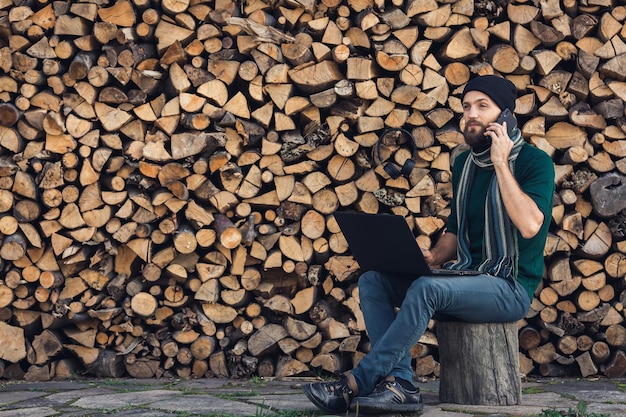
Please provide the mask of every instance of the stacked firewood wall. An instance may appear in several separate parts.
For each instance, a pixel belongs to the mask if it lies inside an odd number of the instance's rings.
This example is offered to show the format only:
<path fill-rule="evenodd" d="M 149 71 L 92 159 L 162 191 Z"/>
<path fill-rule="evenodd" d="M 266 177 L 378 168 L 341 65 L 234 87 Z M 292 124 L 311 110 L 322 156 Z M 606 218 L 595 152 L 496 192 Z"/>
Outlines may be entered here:
<path fill-rule="evenodd" d="M 626 371 L 626 215 L 626 25 L 626 7 L 618 0 L 513 0 L 164 0 L 32 1 L 0 0 L 0 377 L 45 380 L 83 374 L 111 377 L 277 377 L 349 370 L 370 349 L 357 296 L 358 267 L 332 215 L 339 210 L 404 215 L 421 245 L 428 246 L 444 231 L 451 191 L 450 160 L 462 146 L 460 92 L 474 74 L 502 74 L 520 89 L 515 111 L 524 138 L 553 156 L 557 177 L 551 233 L 545 251 L 546 274 L 527 317 L 519 323 L 521 368 L 524 374 L 622 377 Z M 435 322 L 413 350 L 417 376 L 438 376 Z M 371 155 L 384 129 L 403 127 L 414 135 L 417 152 L 394 143 L 381 145 L 378 157 Z M 417 165 L 409 177 L 389 178 L 379 161 L 394 160 L 400 165 L 411 156 Z"/>

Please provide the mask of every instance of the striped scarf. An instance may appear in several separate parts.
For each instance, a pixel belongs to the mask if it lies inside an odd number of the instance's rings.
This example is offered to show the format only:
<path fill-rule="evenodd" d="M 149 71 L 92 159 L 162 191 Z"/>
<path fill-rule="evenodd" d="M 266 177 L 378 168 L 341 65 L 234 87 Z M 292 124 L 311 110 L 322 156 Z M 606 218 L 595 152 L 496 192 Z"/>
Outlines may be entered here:
<path fill-rule="evenodd" d="M 468 194 L 477 168 L 485 169 L 493 172 L 485 204 L 484 217 L 485 228 L 483 244 L 483 262 L 476 268 L 481 272 L 508 279 L 516 279 L 518 267 L 518 245 L 516 229 L 505 210 L 494 169 L 490 157 L 490 147 L 483 151 L 478 153 L 472 151 L 464 164 L 458 186 L 458 194 L 456 200 L 456 209 L 459 234 L 457 252 L 457 260 L 448 267 L 452 269 L 469 269 L 472 260 L 469 247 L 468 222 L 472 220 L 467 217 L 469 202 Z M 520 130 L 515 128 L 512 139 L 514 144 L 508 159 L 511 171 L 515 172 L 515 161 L 524 143 Z"/>

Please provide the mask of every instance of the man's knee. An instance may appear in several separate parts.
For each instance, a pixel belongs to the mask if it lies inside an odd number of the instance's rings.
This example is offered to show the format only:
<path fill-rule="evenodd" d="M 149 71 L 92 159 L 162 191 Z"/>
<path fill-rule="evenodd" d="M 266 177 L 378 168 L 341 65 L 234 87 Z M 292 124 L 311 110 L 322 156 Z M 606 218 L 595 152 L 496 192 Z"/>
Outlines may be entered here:
<path fill-rule="evenodd" d="M 381 291 L 385 287 L 386 281 L 385 277 L 380 273 L 376 271 L 367 271 L 360 276 L 358 281 L 359 295 L 361 296 L 369 294 L 375 294 Z"/>
<path fill-rule="evenodd" d="M 375 271 L 366 271 L 359 277 L 358 284 L 359 290 L 361 291 L 373 285 L 379 285 L 379 280 L 378 278 L 380 274 Z"/>
<path fill-rule="evenodd" d="M 418 302 L 431 301 L 438 298 L 441 293 L 441 286 L 439 285 L 438 278 L 428 277 L 421 277 L 413 282 L 407 291 L 405 299 L 406 302 Z"/>
<path fill-rule="evenodd" d="M 428 291 L 433 288 L 437 288 L 437 278 L 429 277 L 421 277 L 413 282 L 410 287 L 408 291 L 415 292 L 420 292 Z"/>

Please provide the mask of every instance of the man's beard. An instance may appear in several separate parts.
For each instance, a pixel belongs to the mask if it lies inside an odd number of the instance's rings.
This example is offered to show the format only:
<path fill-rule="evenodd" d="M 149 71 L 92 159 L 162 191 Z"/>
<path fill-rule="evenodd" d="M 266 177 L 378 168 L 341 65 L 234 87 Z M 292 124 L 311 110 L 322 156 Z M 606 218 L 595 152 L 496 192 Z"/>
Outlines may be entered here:
<path fill-rule="evenodd" d="M 476 129 L 476 125 L 472 126 L 466 125 L 463 132 L 465 141 L 475 152 L 479 152 L 485 150 L 490 146 L 491 142 L 489 137 L 485 136 L 486 128 L 481 125 L 480 129 Z"/>

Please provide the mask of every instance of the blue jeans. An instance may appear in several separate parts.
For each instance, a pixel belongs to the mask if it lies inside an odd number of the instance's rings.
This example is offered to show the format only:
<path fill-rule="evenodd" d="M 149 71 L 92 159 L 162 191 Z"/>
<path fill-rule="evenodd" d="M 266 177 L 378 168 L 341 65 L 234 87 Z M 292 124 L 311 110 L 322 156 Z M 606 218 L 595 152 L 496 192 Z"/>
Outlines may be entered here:
<path fill-rule="evenodd" d="M 374 271 L 369 271 L 360 276 L 358 284 L 360 303 L 372 349 L 351 372 L 354 376 L 358 385 L 360 395 L 368 395 L 382 379 L 389 375 L 411 381 L 413 377 L 410 350 L 418 341 L 426 329 L 430 319 L 475 322 L 514 322 L 524 317 L 529 309 L 530 301 L 527 293 L 519 283 L 487 275 L 452 277 L 429 277 L 425 276 L 412 280 L 404 276 L 395 276 Z M 401 307 L 397 313 L 394 307 Z"/>

